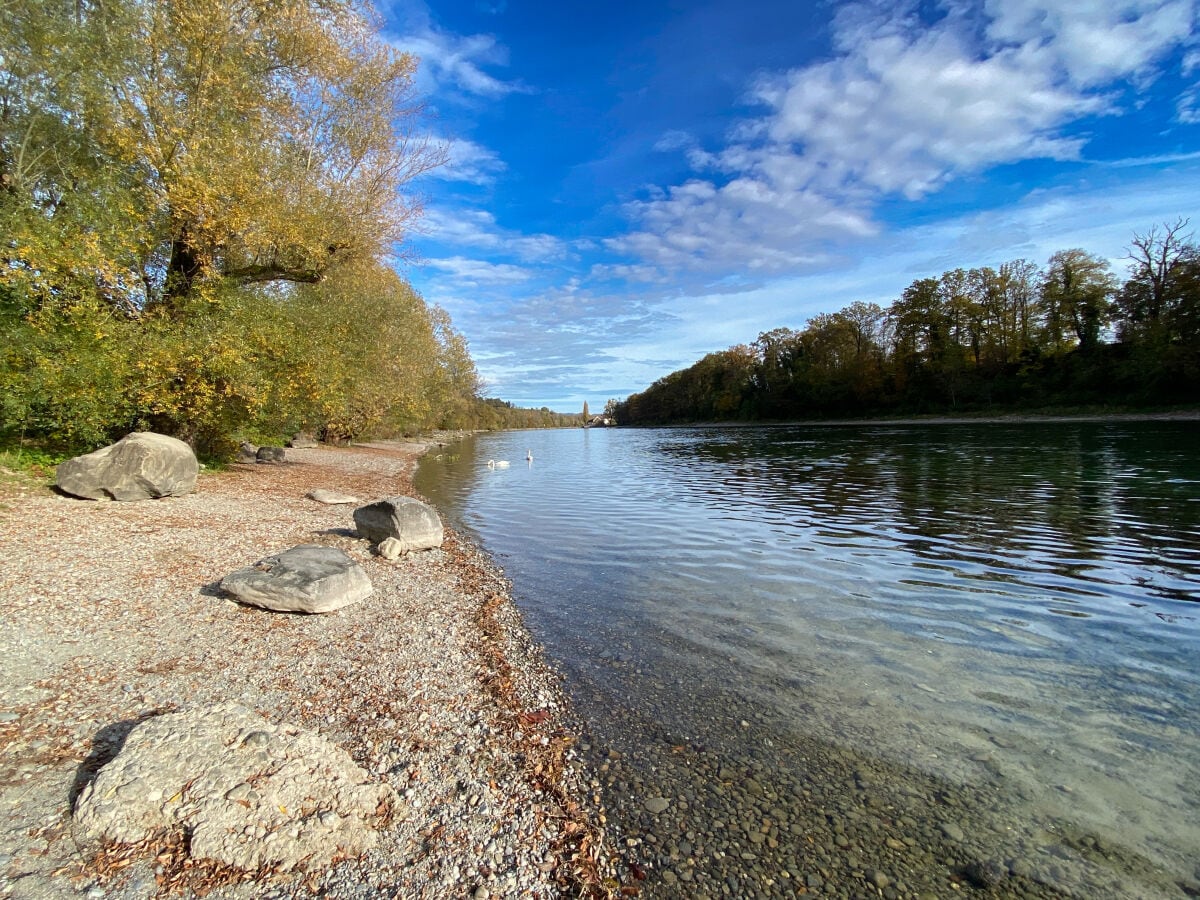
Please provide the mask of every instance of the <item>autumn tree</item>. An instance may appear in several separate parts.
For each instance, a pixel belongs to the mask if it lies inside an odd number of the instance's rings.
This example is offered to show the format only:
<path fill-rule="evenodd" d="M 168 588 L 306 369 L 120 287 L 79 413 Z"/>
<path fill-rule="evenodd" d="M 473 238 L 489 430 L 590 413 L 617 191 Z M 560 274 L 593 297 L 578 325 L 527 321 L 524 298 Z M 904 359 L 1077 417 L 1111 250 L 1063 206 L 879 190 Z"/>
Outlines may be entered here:
<path fill-rule="evenodd" d="M 434 306 L 429 311 L 438 353 L 439 380 L 433 391 L 439 411 L 438 426 L 444 428 L 475 427 L 470 418 L 474 399 L 479 396 L 483 384 L 469 350 L 468 342 L 463 334 L 454 328 L 449 314 L 442 308 Z"/>
<path fill-rule="evenodd" d="M 1196 320 L 1200 313 L 1200 298 L 1196 294 L 1197 269 L 1200 264 L 1200 251 L 1190 233 L 1184 233 L 1190 221 L 1180 218 L 1173 224 L 1152 227 L 1144 234 L 1135 234 L 1128 254 L 1130 277 L 1118 296 L 1117 303 L 1121 317 L 1121 335 L 1123 339 L 1143 338 L 1169 341 L 1195 332 Z"/>
<path fill-rule="evenodd" d="M 271 390 L 280 408 L 292 410 L 295 427 L 306 427 L 332 440 L 351 440 L 373 433 L 396 433 L 428 426 L 441 414 L 441 404 L 448 400 L 442 389 L 447 378 L 433 314 L 414 290 L 390 268 L 368 259 L 336 268 L 320 285 L 300 287 L 278 306 L 288 325 L 289 365 L 273 378 Z"/>
<path fill-rule="evenodd" d="M 775 418 L 786 414 L 788 407 L 795 402 L 796 385 L 799 374 L 803 352 L 800 342 L 800 333 L 787 328 L 778 328 L 760 334 L 752 346 L 757 358 L 753 376 L 757 415 L 766 418 Z"/>
<path fill-rule="evenodd" d="M 1046 338 L 1051 349 L 1060 352 L 1074 344 L 1086 353 L 1098 344 L 1102 330 L 1111 320 L 1112 304 L 1115 282 L 1106 261 L 1081 249 L 1058 251 L 1050 258 L 1042 286 L 1042 294 L 1046 315 Z"/>
<path fill-rule="evenodd" d="M 247 284 L 282 280 L 313 283 L 340 260 L 377 255 L 401 236 L 418 207 L 400 188 L 439 159 L 439 151 L 414 138 L 413 59 L 379 39 L 359 5 L 335 0 L 193 0 L 187 3 L 153 3 L 136 0 L 11 0 L 0 11 L 4 71 L 0 83 L 0 215 L 10 237 L 2 279 L 23 283 L 42 302 L 61 299 L 69 282 L 92 284 L 106 300 L 132 317 L 160 304 L 178 311 L 200 288 L 218 281 Z"/>
<path fill-rule="evenodd" d="M 409 183 L 443 158 L 440 149 L 422 142 L 412 87 L 416 61 L 383 41 L 369 7 L 350 0 L 193 0 L 187 3 L 153 3 L 142 0 L 11 0 L 0 5 L 0 323 L 5 342 L 0 358 L 0 439 L 34 434 L 69 446 L 94 445 L 132 428 L 156 428 L 217 453 L 240 433 L 271 435 L 304 421 L 353 434 L 431 420 L 435 394 L 450 382 L 470 394 L 475 383 L 448 370 L 465 367 L 448 322 L 435 321 L 418 296 L 382 264 L 420 210 Z"/>

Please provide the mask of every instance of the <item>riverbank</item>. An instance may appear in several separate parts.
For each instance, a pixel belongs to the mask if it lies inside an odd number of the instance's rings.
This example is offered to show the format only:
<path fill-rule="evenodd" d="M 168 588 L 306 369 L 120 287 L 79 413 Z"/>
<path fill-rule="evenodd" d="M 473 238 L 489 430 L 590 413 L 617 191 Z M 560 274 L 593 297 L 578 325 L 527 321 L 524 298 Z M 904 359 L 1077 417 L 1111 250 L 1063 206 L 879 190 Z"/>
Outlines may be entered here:
<path fill-rule="evenodd" d="M 356 898 L 603 896 L 610 869 L 593 782 L 575 754 L 566 699 L 511 602 L 503 573 L 453 531 L 441 549 L 385 562 L 354 535 L 351 506 L 325 506 L 305 498 L 316 487 L 370 499 L 411 493 L 411 473 L 427 442 L 335 449 L 291 450 L 282 466 L 242 465 L 202 477 L 195 494 L 142 503 L 81 502 L 24 481 L 6 483 L 0 496 L 0 620 L 0 804 L 10 812 L 0 827 L 0 897 L 45 899 L 77 896 L 139 900 L 169 893 L 231 899 L 308 896 Z M 98 844 L 73 824 L 71 802 L 137 722 L 167 711 L 203 707 L 232 700 L 268 719 L 317 731 L 402 798 L 400 809 L 370 852 L 318 872 L 241 874 L 190 860 L 178 835 L 135 847 Z M 322 617 L 272 614 L 234 604 L 217 588 L 221 577 L 274 552 L 305 542 L 341 547 L 366 568 L 376 593 L 359 604 Z"/>

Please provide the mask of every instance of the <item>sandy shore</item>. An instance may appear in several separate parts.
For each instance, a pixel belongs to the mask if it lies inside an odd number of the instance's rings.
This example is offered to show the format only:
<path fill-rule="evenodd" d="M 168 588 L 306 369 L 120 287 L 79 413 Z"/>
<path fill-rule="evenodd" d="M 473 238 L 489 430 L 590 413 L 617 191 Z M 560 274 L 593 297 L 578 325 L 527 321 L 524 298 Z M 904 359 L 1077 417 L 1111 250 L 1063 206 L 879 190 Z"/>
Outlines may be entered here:
<path fill-rule="evenodd" d="M 595 786 L 574 753 L 567 702 L 519 619 L 501 573 L 473 547 L 451 532 L 442 549 L 384 562 L 353 534 L 352 506 L 324 506 L 304 497 L 313 488 L 327 488 L 370 500 L 411 492 L 410 472 L 427 443 L 290 451 L 284 466 L 243 465 L 201 477 L 196 493 L 184 497 L 136 503 L 81 502 L 17 480 L 0 487 L 0 808 L 0 898 L 145 898 L 170 894 L 231 898 L 312 896 L 355 898 L 602 896 L 609 871 Z M 310 873 L 244 875 L 192 860 L 178 835 L 134 846 L 104 845 L 84 833 L 72 820 L 72 801 L 98 768 L 112 758 L 133 724 L 164 711 L 235 701 L 274 722 L 290 722 L 319 732 L 403 798 L 403 807 L 368 854 Z M 274 614 L 233 604 L 216 586 L 225 574 L 299 543 L 324 543 L 344 549 L 364 565 L 376 589 L 369 600 L 322 617 Z"/>

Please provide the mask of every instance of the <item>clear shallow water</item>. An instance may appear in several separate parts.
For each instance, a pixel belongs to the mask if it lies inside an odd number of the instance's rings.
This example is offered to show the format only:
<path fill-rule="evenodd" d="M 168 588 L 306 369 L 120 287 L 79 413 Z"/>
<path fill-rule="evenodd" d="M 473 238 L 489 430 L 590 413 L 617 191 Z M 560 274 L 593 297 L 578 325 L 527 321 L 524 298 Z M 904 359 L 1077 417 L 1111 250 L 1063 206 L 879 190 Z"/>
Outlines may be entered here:
<path fill-rule="evenodd" d="M 861 810 L 891 826 L 872 806 L 892 788 L 864 789 L 863 782 L 933 779 L 947 791 L 904 784 L 922 846 L 939 843 L 947 812 L 924 809 L 960 788 L 967 793 L 971 837 L 932 854 L 872 856 L 870 831 L 850 847 L 861 856 L 843 865 L 841 846 L 831 844 L 826 881 L 848 884 L 875 864 L 907 873 L 908 882 L 932 884 L 970 859 L 1026 860 L 1033 884 L 1070 895 L 1184 896 L 1196 878 L 1200 830 L 1200 426 L 1165 423 L 819 427 L 519 432 L 481 436 L 421 465 L 417 487 L 500 560 L 532 629 L 562 667 L 600 746 L 625 749 L 610 766 L 616 812 L 629 835 L 643 835 L 642 860 L 698 876 L 683 892 L 786 894 L 796 883 L 767 869 L 811 867 L 803 841 L 785 830 L 770 849 L 746 832 L 753 861 L 700 831 L 678 851 L 639 810 L 635 793 L 656 792 L 720 819 L 759 817 L 756 799 L 707 788 L 717 778 L 697 775 L 708 763 L 789 787 L 762 806 L 809 830 L 807 786 L 834 778 L 842 757 L 819 748 L 847 748 L 855 786 L 830 801 L 824 821 Z M 489 470 L 489 458 L 511 460 L 510 468 Z"/>

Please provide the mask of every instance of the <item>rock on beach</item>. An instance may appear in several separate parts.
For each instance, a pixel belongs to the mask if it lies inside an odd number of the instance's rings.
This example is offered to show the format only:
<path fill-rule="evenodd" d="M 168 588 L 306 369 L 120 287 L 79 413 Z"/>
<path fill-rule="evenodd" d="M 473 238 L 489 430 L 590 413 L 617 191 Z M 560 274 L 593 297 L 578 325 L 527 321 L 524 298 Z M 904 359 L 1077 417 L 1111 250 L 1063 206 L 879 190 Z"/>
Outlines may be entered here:
<path fill-rule="evenodd" d="M 170 713 L 146 721 L 132 729 L 121 751 L 81 793 L 74 814 L 76 822 L 92 835 L 123 843 L 136 843 L 178 826 L 190 832 L 190 855 L 252 872 L 264 867 L 320 869 L 338 855 L 355 856 L 376 845 L 375 829 L 399 802 L 392 788 L 374 781 L 345 752 L 314 732 L 272 723 L 234 703 Z"/>
<path fill-rule="evenodd" d="M 340 549 L 318 545 L 301 545 L 276 555 L 264 558 L 254 565 L 231 573 L 222 580 L 221 588 L 242 603 L 281 612 L 323 613 L 334 611 L 366 598 L 374 591 L 371 581 L 362 567 Z"/>
<path fill-rule="evenodd" d="M 68 460 L 59 465 L 56 472 L 56 486 L 65 493 L 85 499 L 110 499 L 120 501 L 133 501 L 183 495 L 195 490 L 199 467 L 198 462 L 191 448 L 184 442 L 172 437 L 151 432 L 134 432 L 113 444 L 91 453 Z"/>
<path fill-rule="evenodd" d="M 307 498 L 326 505 L 340 505 L 357 504 L 361 502 L 359 498 L 346 494 L 326 489 L 318 488 L 308 491 Z"/>
<path fill-rule="evenodd" d="M 360 535 L 377 545 L 389 538 L 397 538 L 410 552 L 440 547 L 444 539 L 443 525 L 437 512 L 430 506 L 414 498 L 399 496 L 378 501 L 356 509 L 353 514 L 356 527 Z"/>

